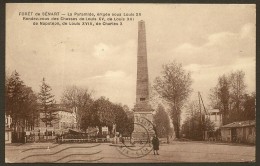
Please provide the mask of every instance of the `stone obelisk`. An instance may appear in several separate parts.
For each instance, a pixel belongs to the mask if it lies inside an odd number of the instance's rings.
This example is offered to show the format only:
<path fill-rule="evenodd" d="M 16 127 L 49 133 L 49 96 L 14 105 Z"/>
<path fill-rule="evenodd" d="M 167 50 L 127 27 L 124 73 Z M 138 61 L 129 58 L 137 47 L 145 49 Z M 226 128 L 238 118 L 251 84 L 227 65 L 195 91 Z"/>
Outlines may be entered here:
<path fill-rule="evenodd" d="M 132 134 L 132 137 L 138 138 L 137 137 L 143 136 L 147 133 L 143 133 L 146 131 L 139 125 L 136 125 L 140 119 L 140 117 L 142 117 L 152 122 L 153 117 L 152 115 L 152 111 L 151 107 L 149 103 L 149 80 L 148 73 L 147 54 L 146 39 L 145 22 L 142 20 L 138 22 L 138 40 L 137 61 L 137 72 L 136 93 L 136 103 L 134 107 L 134 122 L 135 120 L 134 130 Z M 150 133 L 153 131 L 149 131 L 149 135 L 151 135 L 154 133 Z"/>

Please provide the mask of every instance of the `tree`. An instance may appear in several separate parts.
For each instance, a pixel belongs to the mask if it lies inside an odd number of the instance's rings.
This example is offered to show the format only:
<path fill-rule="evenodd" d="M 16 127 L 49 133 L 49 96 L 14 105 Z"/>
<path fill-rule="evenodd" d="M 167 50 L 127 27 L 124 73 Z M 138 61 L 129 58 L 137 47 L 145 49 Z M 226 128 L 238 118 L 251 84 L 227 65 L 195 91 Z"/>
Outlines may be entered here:
<path fill-rule="evenodd" d="M 125 135 L 129 133 L 128 128 L 128 118 L 126 112 L 125 112 L 123 107 L 121 105 L 117 104 L 113 104 L 113 112 L 115 115 L 115 119 L 114 123 L 116 124 L 116 131 L 120 133 Z"/>
<path fill-rule="evenodd" d="M 11 114 L 11 110 L 10 106 L 11 106 L 10 100 L 11 94 L 9 93 L 12 93 L 10 89 L 9 88 L 13 87 L 11 86 L 10 86 L 9 82 L 11 78 L 11 73 L 10 75 L 8 71 L 8 74 L 6 71 L 5 76 L 5 114 L 9 115 Z"/>
<path fill-rule="evenodd" d="M 210 101 L 209 106 L 212 107 L 214 109 L 218 109 L 222 106 L 219 105 L 221 104 L 218 94 L 218 92 L 219 90 L 217 85 L 216 87 L 214 87 L 210 89 L 209 98 L 209 103 Z"/>
<path fill-rule="evenodd" d="M 20 76 L 15 70 L 7 81 L 6 79 L 6 114 L 11 116 L 13 123 L 15 129 L 16 127 L 16 126 L 19 122 L 19 120 L 23 114 L 22 110 L 21 109 L 23 89 L 25 87 L 24 83 L 20 78 Z"/>
<path fill-rule="evenodd" d="M 228 78 L 229 77 L 224 74 L 218 78 L 218 81 L 217 86 L 211 89 L 209 97 L 211 106 L 212 107 L 220 110 L 220 112 L 223 116 L 223 125 L 227 124 L 229 121 L 228 117 L 229 119 L 230 105 L 230 86 Z"/>
<path fill-rule="evenodd" d="M 159 105 L 167 105 L 167 102 L 165 102 L 155 89 L 156 88 L 151 87 L 150 89 L 149 87 L 149 103 L 154 111 L 155 110 L 157 109 Z"/>
<path fill-rule="evenodd" d="M 46 127 L 46 136 L 47 134 L 47 128 L 48 126 L 52 127 L 52 122 L 57 119 L 57 115 L 54 110 L 54 104 L 56 103 L 54 97 L 55 96 L 51 94 L 52 88 L 45 82 L 45 78 L 43 78 L 41 88 L 40 86 L 40 91 L 38 95 L 39 103 L 40 103 L 40 107 L 39 109 L 43 116 L 41 118 L 42 122 L 44 122 Z"/>
<path fill-rule="evenodd" d="M 219 86 L 218 89 L 219 87 L 218 94 L 217 92 L 218 97 L 220 100 L 220 113 L 222 113 L 223 117 L 223 124 L 226 124 L 228 122 L 229 110 L 230 93 L 228 81 L 228 78 L 224 75 L 220 77 L 219 78 L 219 83 L 218 81 Z"/>
<path fill-rule="evenodd" d="M 90 127 L 90 120 L 91 108 L 94 101 L 93 102 L 92 95 L 93 93 L 88 90 L 89 89 L 79 88 L 75 86 L 70 86 L 72 87 L 67 87 L 64 91 L 61 99 L 61 103 L 65 105 L 66 107 L 71 109 L 75 112 L 76 126 L 77 129 L 82 129 L 86 130 L 89 125 Z"/>
<path fill-rule="evenodd" d="M 187 138 L 195 140 L 203 140 L 203 132 L 206 131 L 213 131 L 214 129 L 214 123 L 212 122 L 207 118 L 205 118 L 202 122 L 201 120 L 201 116 L 199 112 L 196 112 L 196 113 L 189 117 L 185 120 L 182 126 L 182 132 L 185 136 Z"/>
<path fill-rule="evenodd" d="M 94 102 L 91 109 L 92 110 L 91 115 L 91 123 L 92 127 L 98 126 L 99 130 L 99 133 L 102 133 L 102 126 L 108 126 L 108 127 L 111 132 L 112 126 L 115 122 L 115 115 L 113 112 L 113 107 L 111 102 L 106 98 L 102 96 L 103 97 L 101 97 L 95 101 Z"/>
<path fill-rule="evenodd" d="M 158 137 L 166 137 L 168 138 L 169 133 L 170 135 L 170 122 L 169 117 L 164 108 L 161 104 L 159 104 L 155 114 L 153 118 L 154 118 L 154 123 L 156 127 L 156 130 Z"/>
<path fill-rule="evenodd" d="M 196 113 L 200 112 L 200 107 L 197 101 L 194 100 L 189 102 L 188 103 L 185 108 L 186 108 L 186 113 L 187 117 L 193 117 Z"/>
<path fill-rule="evenodd" d="M 23 136 L 25 128 L 29 126 L 33 127 L 35 122 L 34 121 L 35 118 L 37 114 L 34 112 L 36 112 L 37 102 L 36 94 L 33 92 L 31 88 L 25 85 L 23 81 L 22 81 L 18 72 L 14 71 L 10 76 L 6 77 L 5 84 L 6 91 L 5 92 L 5 108 L 6 108 L 5 112 L 6 114 L 11 116 L 12 120 L 12 124 L 11 125 L 14 130 L 14 134 L 13 141 L 19 141 L 17 142 L 23 141 Z"/>
<path fill-rule="evenodd" d="M 186 138 L 197 140 L 203 140 L 203 133 L 206 131 L 213 131 L 214 129 L 214 123 L 210 121 L 211 120 L 207 118 L 206 119 L 204 114 L 201 114 L 198 102 L 196 101 L 192 101 L 188 103 L 186 107 L 187 109 L 187 117 L 182 126 L 182 134 L 184 134 Z"/>
<path fill-rule="evenodd" d="M 170 114 L 174 128 L 176 137 L 178 138 L 181 136 L 179 135 L 180 129 L 180 120 L 181 110 L 184 105 L 185 102 L 192 90 L 191 89 L 192 80 L 191 79 L 190 73 L 185 71 L 182 66 L 182 65 L 174 61 L 174 62 L 164 65 L 163 64 L 163 69 L 161 77 L 157 77 L 155 80 L 154 88 L 159 94 L 162 98 L 168 102 L 171 109 Z"/>
<path fill-rule="evenodd" d="M 255 92 L 250 95 L 248 94 L 244 94 L 243 100 L 244 99 L 242 104 L 243 106 L 242 116 L 240 116 L 244 118 L 241 120 L 255 120 L 256 114 L 256 94 Z"/>
<path fill-rule="evenodd" d="M 202 119 L 201 117 L 199 105 L 197 101 L 190 101 L 186 106 L 186 117 L 187 117 L 182 126 L 182 134 L 184 134 L 186 138 L 193 139 L 198 139 L 202 138 L 202 129 L 201 131 L 202 125 L 201 126 Z"/>
<path fill-rule="evenodd" d="M 232 116 L 232 121 L 239 121 L 243 119 L 244 118 L 240 115 L 244 114 L 242 113 L 243 109 L 242 107 L 243 97 L 245 93 L 246 87 L 244 80 L 245 76 L 245 74 L 243 71 L 239 70 L 238 71 L 232 72 L 229 76 L 230 93 L 230 97 L 231 101 L 230 100 L 231 105 L 232 109 L 231 107 L 230 113 L 233 115 L 229 117 L 231 118 Z M 237 115 L 239 116 L 234 116 Z"/>
<path fill-rule="evenodd" d="M 126 108 L 125 110 L 127 117 L 127 121 L 126 122 L 127 130 L 126 128 L 127 132 L 126 135 L 129 136 L 131 135 L 134 130 L 134 111 L 133 110 L 129 110 L 129 107 L 126 111 Z"/>
<path fill-rule="evenodd" d="M 32 129 L 34 128 L 36 121 L 36 120 L 39 115 L 37 109 L 37 96 L 33 91 L 31 87 L 29 87 L 25 86 L 23 91 L 23 95 L 24 103 L 23 101 L 24 105 L 23 103 L 24 114 L 26 122 L 25 126 L 30 127 Z"/>
<path fill-rule="evenodd" d="M 219 77 L 217 85 L 213 88 L 211 90 L 209 98 L 211 107 L 220 109 L 220 111 L 223 116 L 223 125 L 230 123 L 235 121 L 248 120 L 244 115 L 246 114 L 244 110 L 245 110 L 245 101 L 249 99 L 247 94 L 246 93 L 246 85 L 244 80 L 245 78 L 245 74 L 243 71 L 239 70 L 238 71 L 232 72 L 226 75 L 225 74 Z M 249 104 L 253 107 L 255 105 Z M 253 110 L 255 109 L 251 109 L 249 110 Z"/>

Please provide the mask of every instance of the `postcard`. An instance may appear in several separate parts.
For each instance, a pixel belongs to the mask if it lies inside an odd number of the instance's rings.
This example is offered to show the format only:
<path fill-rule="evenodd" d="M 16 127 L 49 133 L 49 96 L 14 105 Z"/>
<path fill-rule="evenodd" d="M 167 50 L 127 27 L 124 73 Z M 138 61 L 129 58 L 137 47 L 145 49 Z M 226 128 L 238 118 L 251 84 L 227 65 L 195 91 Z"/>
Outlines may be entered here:
<path fill-rule="evenodd" d="M 161 163 L 228 162 L 255 162 L 256 132 L 256 4 L 185 4 L 101 3 L 6 3 L 5 104 L 5 163 Z"/>

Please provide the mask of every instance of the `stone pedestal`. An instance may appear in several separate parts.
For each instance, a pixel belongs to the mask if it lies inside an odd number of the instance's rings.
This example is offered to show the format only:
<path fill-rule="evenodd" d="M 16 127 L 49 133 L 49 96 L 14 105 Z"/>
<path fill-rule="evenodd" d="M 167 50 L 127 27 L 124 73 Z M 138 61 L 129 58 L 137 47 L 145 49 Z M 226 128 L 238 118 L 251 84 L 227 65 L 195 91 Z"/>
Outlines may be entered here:
<path fill-rule="evenodd" d="M 152 123 L 153 116 L 151 112 L 135 112 L 134 115 L 134 130 L 131 136 L 132 136 L 133 141 L 137 142 L 139 141 L 146 142 L 150 142 L 152 136 L 155 134 Z"/>
<path fill-rule="evenodd" d="M 132 139 L 133 137 L 134 141 L 150 141 L 151 138 L 155 133 L 152 122 L 153 122 L 153 118 L 152 109 L 150 105 L 146 102 L 139 102 L 139 103 L 135 105 L 134 112 L 134 130 L 132 134 Z"/>

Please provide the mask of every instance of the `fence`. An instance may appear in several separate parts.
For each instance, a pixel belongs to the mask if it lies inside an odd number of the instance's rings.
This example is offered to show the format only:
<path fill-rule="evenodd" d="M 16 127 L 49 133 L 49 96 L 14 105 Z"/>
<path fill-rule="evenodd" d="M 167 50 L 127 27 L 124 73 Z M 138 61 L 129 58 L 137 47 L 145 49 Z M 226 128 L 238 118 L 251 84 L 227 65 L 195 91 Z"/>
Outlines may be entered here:
<path fill-rule="evenodd" d="M 102 143 L 109 142 L 109 140 L 101 138 L 96 138 L 98 139 L 58 139 L 58 141 L 57 139 L 58 143 Z"/>
<path fill-rule="evenodd" d="M 56 136 L 51 136 L 39 135 L 41 136 L 37 135 L 27 135 L 26 138 L 26 143 L 39 142 L 51 142 L 55 141 Z"/>
<path fill-rule="evenodd" d="M 25 143 L 25 132 L 12 132 L 12 141 L 10 142 L 15 143 Z"/>

